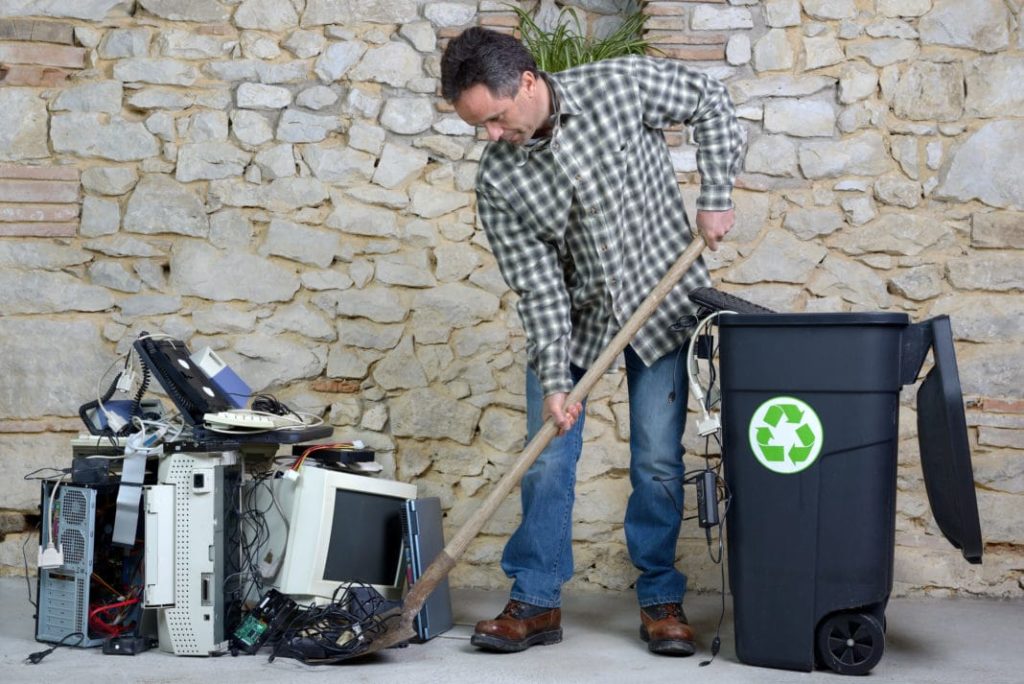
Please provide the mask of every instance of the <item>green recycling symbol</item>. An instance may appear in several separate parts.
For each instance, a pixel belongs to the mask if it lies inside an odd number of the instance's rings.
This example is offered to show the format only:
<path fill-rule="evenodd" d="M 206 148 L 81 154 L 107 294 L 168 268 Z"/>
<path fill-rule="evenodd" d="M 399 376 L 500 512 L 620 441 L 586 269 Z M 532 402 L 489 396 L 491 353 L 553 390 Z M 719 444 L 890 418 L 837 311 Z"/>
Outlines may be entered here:
<path fill-rule="evenodd" d="M 762 465 L 776 473 L 789 474 L 800 472 L 813 464 L 822 449 L 824 435 L 821 422 L 814 409 L 801 400 L 787 396 L 779 396 L 766 401 L 754 412 L 749 425 L 749 442 L 754 455 Z"/>

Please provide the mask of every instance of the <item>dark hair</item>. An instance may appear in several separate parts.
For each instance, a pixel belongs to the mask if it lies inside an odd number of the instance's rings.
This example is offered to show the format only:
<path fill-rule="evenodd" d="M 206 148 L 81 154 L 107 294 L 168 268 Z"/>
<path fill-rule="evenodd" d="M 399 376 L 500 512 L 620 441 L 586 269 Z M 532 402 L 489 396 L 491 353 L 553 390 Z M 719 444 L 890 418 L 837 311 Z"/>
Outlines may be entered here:
<path fill-rule="evenodd" d="M 513 97 L 517 94 L 522 74 L 527 71 L 538 74 L 537 66 L 532 56 L 520 41 L 509 35 L 478 27 L 472 27 L 451 40 L 444 52 L 441 62 L 442 95 L 449 102 L 455 102 L 464 91 L 478 84 L 485 84 L 494 97 Z"/>

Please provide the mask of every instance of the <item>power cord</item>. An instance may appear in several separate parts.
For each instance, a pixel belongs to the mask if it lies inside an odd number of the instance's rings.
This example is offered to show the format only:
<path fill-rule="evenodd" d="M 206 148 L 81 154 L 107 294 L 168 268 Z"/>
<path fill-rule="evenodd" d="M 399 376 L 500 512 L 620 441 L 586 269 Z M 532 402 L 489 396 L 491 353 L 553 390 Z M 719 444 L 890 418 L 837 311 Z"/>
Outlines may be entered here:
<path fill-rule="evenodd" d="M 77 631 L 68 634 L 63 637 L 51 648 L 29 654 L 26 658 L 26 664 L 38 664 L 47 656 L 52 653 L 60 646 L 71 647 L 77 647 L 83 642 L 85 637 L 82 632 Z M 69 639 L 78 636 L 78 640 L 73 644 L 64 643 Z"/>

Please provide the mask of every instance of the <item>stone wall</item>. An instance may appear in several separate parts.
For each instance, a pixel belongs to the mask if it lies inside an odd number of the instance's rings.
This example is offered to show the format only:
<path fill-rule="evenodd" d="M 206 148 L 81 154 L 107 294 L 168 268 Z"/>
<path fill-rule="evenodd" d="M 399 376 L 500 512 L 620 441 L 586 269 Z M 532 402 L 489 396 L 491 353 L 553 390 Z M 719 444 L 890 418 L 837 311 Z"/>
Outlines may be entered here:
<path fill-rule="evenodd" d="M 467 519 L 523 443 L 523 332 L 474 214 L 473 179 L 482 144 L 437 96 L 440 52 L 446 40 L 474 22 L 509 29 L 511 16 L 503 3 L 334 0 L 17 0 L 0 4 L 0 337 L 0 449 L 9 475 L 0 486 L 0 571 L 21 572 L 21 543 L 30 537 L 39 489 L 19 476 L 33 469 L 67 463 L 77 406 L 95 396 L 98 378 L 141 330 L 160 331 L 218 351 L 250 384 L 331 421 L 337 438 L 361 438 L 377 449 L 387 475 L 418 483 L 424 494 L 441 496 L 450 531 Z M 1020 3 L 997 0 L 734 0 L 730 2 L 647 2 L 649 38 L 667 55 L 692 61 L 727 81 L 748 130 L 750 149 L 736 198 L 740 224 L 711 262 L 722 287 L 781 310 L 896 310 L 918 319 L 949 312 L 956 330 L 987 555 L 984 567 L 967 567 L 940 537 L 930 516 L 918 465 L 911 388 L 901 418 L 897 592 L 946 591 L 1021 596 L 1024 555 L 1024 366 L 1022 360 L 1024 260 L 1022 141 Z M 628 426 L 623 377 L 611 373 L 592 394 L 576 509 L 576 590 L 626 590 L 634 577 L 623 543 Z M 519 510 L 511 496 L 452 574 L 462 586 L 505 587 L 496 561 Z M 687 522 L 678 548 L 695 589 L 717 589 L 718 576 L 697 526 Z M 590 31 L 607 32 L 630 7 L 626 0 L 575 0 Z M 682 129 L 668 133 L 687 198 L 696 194 L 694 153 Z"/>

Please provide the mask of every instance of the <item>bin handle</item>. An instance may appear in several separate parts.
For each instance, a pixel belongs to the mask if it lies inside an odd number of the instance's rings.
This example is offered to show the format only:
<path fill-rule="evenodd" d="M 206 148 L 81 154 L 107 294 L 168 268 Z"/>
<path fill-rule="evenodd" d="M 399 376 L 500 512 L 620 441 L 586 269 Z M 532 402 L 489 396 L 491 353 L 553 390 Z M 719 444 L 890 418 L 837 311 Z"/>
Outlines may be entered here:
<path fill-rule="evenodd" d="M 918 323 L 909 325 L 903 330 L 902 341 L 900 377 L 900 385 L 906 385 L 913 384 L 917 379 L 926 357 L 933 344 L 933 334 L 932 323 L 936 320 L 948 316 L 940 316 Z"/>

